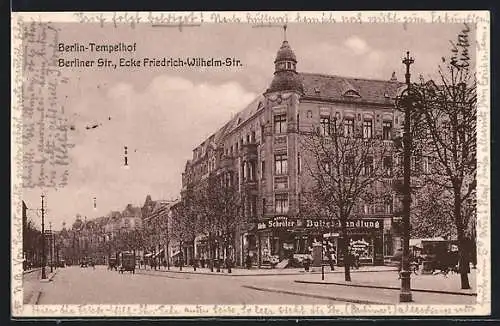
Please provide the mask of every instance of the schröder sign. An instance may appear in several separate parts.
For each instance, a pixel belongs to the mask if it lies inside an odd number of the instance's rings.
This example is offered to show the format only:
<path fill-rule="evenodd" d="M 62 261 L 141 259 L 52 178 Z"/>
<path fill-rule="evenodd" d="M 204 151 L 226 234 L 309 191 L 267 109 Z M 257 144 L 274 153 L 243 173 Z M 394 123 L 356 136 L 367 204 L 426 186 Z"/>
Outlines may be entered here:
<path fill-rule="evenodd" d="M 266 221 L 258 223 L 258 229 L 277 228 L 292 228 L 296 226 L 297 226 L 298 219 L 292 219 L 285 216 L 278 216 Z"/>
<path fill-rule="evenodd" d="M 286 216 L 278 216 L 268 220 L 258 223 L 257 227 L 259 230 L 271 228 L 277 229 L 282 228 L 296 228 L 315 229 L 332 228 L 339 229 L 341 226 L 340 220 L 336 219 L 303 219 L 290 218 Z M 380 229 L 383 225 L 383 221 L 378 219 L 349 219 L 346 223 L 346 228 L 375 229 Z"/>

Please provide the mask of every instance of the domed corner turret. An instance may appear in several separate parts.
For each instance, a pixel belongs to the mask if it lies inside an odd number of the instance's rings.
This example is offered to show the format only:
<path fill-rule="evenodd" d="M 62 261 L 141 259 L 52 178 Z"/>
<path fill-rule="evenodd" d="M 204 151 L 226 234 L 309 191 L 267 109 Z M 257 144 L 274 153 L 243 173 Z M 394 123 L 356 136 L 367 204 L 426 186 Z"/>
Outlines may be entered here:
<path fill-rule="evenodd" d="M 289 41 L 284 40 L 280 48 L 277 53 L 274 63 L 291 61 L 289 62 L 297 63 L 296 57 L 288 42 Z"/>
<path fill-rule="evenodd" d="M 275 68 L 274 76 L 270 86 L 267 90 L 266 93 L 285 91 L 295 91 L 303 95 L 303 85 L 302 80 L 296 70 L 297 59 L 295 54 L 286 39 L 285 39 L 278 51 L 274 62 Z"/>

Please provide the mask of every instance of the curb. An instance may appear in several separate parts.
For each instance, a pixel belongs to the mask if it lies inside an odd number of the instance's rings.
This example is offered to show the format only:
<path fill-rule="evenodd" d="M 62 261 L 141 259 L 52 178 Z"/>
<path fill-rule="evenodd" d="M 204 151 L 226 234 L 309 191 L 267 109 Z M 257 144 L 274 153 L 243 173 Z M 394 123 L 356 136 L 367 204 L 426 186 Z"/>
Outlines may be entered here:
<path fill-rule="evenodd" d="M 28 304 L 37 305 L 43 293 L 41 289 L 39 290 L 37 290 L 31 297 Z M 57 273 L 57 269 L 55 269 L 48 277 L 48 278 L 44 280 L 40 280 L 41 283 L 45 283 L 52 282 L 53 279 Z"/>
<path fill-rule="evenodd" d="M 309 284 L 326 285 L 334 285 L 350 287 L 370 288 L 379 289 L 396 290 L 400 290 L 400 287 L 388 286 L 369 285 L 365 284 L 348 284 L 336 282 L 320 282 L 310 281 L 294 280 L 295 283 Z M 468 293 L 452 291 L 439 290 L 423 289 L 413 289 L 412 287 L 411 291 L 427 293 L 431 293 L 444 294 L 452 295 L 473 296 L 477 296 L 477 293 Z"/>
<path fill-rule="evenodd" d="M 57 270 L 54 270 L 53 273 L 50 274 L 47 278 L 48 279 L 41 279 L 40 282 L 44 283 L 51 282 L 57 273 Z"/>
<path fill-rule="evenodd" d="M 42 269 L 40 268 L 34 268 L 36 269 L 32 269 L 27 271 L 23 271 L 23 275 L 29 274 L 34 272 L 39 271 Z"/>
<path fill-rule="evenodd" d="M 42 294 L 42 291 L 38 290 L 32 296 L 29 301 L 29 304 L 33 305 L 37 305 Z"/>
<path fill-rule="evenodd" d="M 321 274 L 321 271 L 309 272 L 302 271 L 300 272 L 295 272 L 273 273 L 266 273 L 246 274 L 242 274 L 232 273 L 230 274 L 226 272 L 204 272 L 186 271 L 164 270 L 156 270 L 156 272 L 175 273 L 181 274 L 206 275 L 218 276 L 237 277 L 263 276 L 283 276 L 304 275 L 317 274 Z M 355 273 L 373 273 L 393 271 L 393 269 L 388 269 L 386 270 L 360 270 L 353 272 Z M 325 274 L 342 273 L 344 271 L 338 271 L 330 272 L 325 272 Z M 152 270 L 143 270 L 147 272 Z"/>
<path fill-rule="evenodd" d="M 393 304 L 395 303 L 390 303 L 374 301 L 356 299 L 330 296 L 315 294 L 311 294 L 307 293 L 276 289 L 266 288 L 261 288 L 253 286 L 247 285 L 242 285 L 242 287 L 250 289 L 259 291 L 286 294 L 299 296 L 315 298 L 324 299 L 335 301 L 340 301 L 359 304 Z"/>

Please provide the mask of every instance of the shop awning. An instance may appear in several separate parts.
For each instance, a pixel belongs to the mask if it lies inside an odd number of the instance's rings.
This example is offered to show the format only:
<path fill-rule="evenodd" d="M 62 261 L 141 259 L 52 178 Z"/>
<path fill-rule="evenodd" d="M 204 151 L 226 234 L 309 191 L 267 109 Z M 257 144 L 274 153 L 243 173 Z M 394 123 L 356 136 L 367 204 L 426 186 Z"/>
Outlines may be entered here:
<path fill-rule="evenodd" d="M 147 253 L 149 254 L 146 254 L 143 256 L 147 258 L 152 256 L 154 254 L 151 253 Z"/>
<path fill-rule="evenodd" d="M 182 252 L 179 251 L 177 251 L 173 253 L 172 256 L 173 257 L 174 257 L 180 254 Z"/>
<path fill-rule="evenodd" d="M 159 255 L 163 254 L 164 250 L 165 249 L 162 249 L 154 255 L 154 257 L 158 257 Z"/>
<path fill-rule="evenodd" d="M 409 242 L 409 246 L 412 247 L 412 246 L 414 247 L 423 248 L 422 243 L 422 242 L 429 241 L 444 241 L 444 238 L 440 237 L 436 237 L 434 238 L 430 238 L 414 239 L 410 239 Z"/>

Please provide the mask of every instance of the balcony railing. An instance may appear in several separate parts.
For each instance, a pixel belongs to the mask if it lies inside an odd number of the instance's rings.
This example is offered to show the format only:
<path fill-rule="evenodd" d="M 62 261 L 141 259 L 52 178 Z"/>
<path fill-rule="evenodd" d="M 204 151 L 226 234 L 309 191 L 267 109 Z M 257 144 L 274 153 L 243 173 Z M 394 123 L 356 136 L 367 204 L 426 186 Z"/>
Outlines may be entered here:
<path fill-rule="evenodd" d="M 244 144 L 241 148 L 241 155 L 244 157 L 242 158 L 251 159 L 256 159 L 258 151 L 256 143 L 246 143 L 248 144 Z"/>

